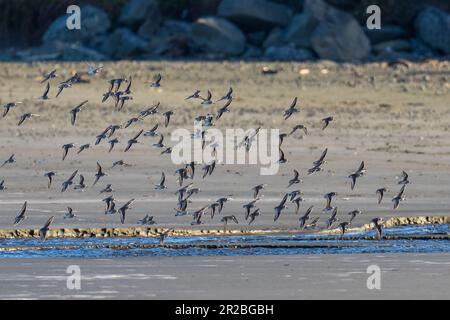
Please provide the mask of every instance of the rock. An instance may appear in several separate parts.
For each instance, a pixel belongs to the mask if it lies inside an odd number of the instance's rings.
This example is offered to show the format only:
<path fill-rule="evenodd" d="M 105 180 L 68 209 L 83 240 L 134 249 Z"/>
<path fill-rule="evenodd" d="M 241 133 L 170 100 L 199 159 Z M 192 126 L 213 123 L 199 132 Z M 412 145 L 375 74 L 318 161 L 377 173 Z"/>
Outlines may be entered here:
<path fill-rule="evenodd" d="M 190 35 L 191 44 L 195 50 L 202 52 L 213 53 L 213 54 L 217 53 L 229 56 L 236 56 L 241 54 L 245 51 L 246 39 L 242 31 L 233 24 L 225 19 L 216 17 L 204 17 L 199 19 L 193 24 Z"/>
<path fill-rule="evenodd" d="M 373 47 L 373 51 L 377 53 L 386 52 L 394 52 L 407 51 L 411 51 L 412 47 L 410 41 L 406 40 L 391 40 L 393 41 L 388 41 L 380 43 L 374 46 Z"/>
<path fill-rule="evenodd" d="M 160 15 L 158 15 L 158 18 L 154 19 L 148 19 L 139 27 L 138 31 L 138 35 L 146 39 L 149 39 L 159 28 L 162 19 Z"/>
<path fill-rule="evenodd" d="M 217 11 L 217 15 L 221 17 L 226 18 L 235 23 L 245 31 L 250 31 L 267 30 L 277 26 L 286 26 L 289 22 L 293 13 L 287 6 L 264 0 L 223 0 L 220 5 Z"/>
<path fill-rule="evenodd" d="M 107 13 L 104 11 L 92 5 L 88 5 L 81 7 L 81 29 L 69 30 L 66 25 L 67 15 L 61 16 L 54 21 L 47 30 L 42 38 L 43 42 L 50 42 L 57 41 L 69 43 L 79 42 L 80 43 L 85 43 L 92 38 L 105 33 L 110 27 L 111 23 Z"/>
<path fill-rule="evenodd" d="M 161 16 L 157 0 L 130 0 L 127 5 L 123 8 L 118 20 L 120 24 L 124 25 L 134 30 L 135 30 L 142 24 L 147 22 L 151 20 L 159 21 L 158 25 L 161 20 Z M 150 26 L 151 22 L 148 23 Z"/>
<path fill-rule="evenodd" d="M 283 39 L 284 33 L 283 29 L 279 28 L 274 28 L 269 34 L 263 44 L 263 48 L 273 47 L 282 46 L 284 45 L 284 43 Z"/>
<path fill-rule="evenodd" d="M 435 50 L 431 48 L 425 43 L 420 39 L 416 38 L 411 38 L 410 41 L 412 48 L 413 51 L 418 55 L 424 57 L 428 57 L 437 56 L 438 54 Z"/>
<path fill-rule="evenodd" d="M 322 0 L 305 0 L 304 7 L 304 11 L 300 14 L 296 15 L 292 20 L 288 27 L 286 28 L 286 32 L 284 36 L 284 41 L 299 47 L 311 48 L 312 47 L 310 39 L 312 34 L 318 26 L 320 22 L 324 20 L 327 12 L 331 8 Z"/>
<path fill-rule="evenodd" d="M 173 20 L 166 20 L 156 34 L 151 37 L 148 47 L 150 53 L 157 56 L 161 55 L 173 57 L 179 57 L 186 56 L 189 52 L 188 44 L 189 40 L 189 36 L 191 29 L 191 24 L 183 21 Z"/>
<path fill-rule="evenodd" d="M 53 60 L 76 61 L 95 61 L 108 59 L 108 57 L 95 50 L 82 45 L 78 43 L 71 43 L 73 44 L 56 41 L 49 43 L 51 42 L 44 43 L 42 46 L 30 48 L 26 50 L 17 52 L 15 55 L 24 61 L 40 61 Z"/>
<path fill-rule="evenodd" d="M 327 11 L 325 18 L 318 26 L 311 37 L 311 43 L 314 50 L 321 59 L 327 59 L 340 62 L 347 61 L 361 60 L 367 57 L 370 51 L 370 44 L 369 40 L 355 18 L 347 13 L 330 7 Z"/>
<path fill-rule="evenodd" d="M 264 57 L 271 60 L 282 61 L 302 61 L 311 60 L 315 59 L 315 55 L 311 50 L 302 48 L 298 49 L 291 46 L 285 46 L 283 47 L 271 47 L 267 48 L 264 54 Z"/>
<path fill-rule="evenodd" d="M 107 60 L 109 57 L 93 49 L 77 44 L 66 44 L 62 49 L 61 47 L 62 53 L 62 59 L 66 61 L 98 61 Z"/>
<path fill-rule="evenodd" d="M 253 59 L 260 58 L 262 57 L 264 53 L 260 48 L 250 45 L 249 45 L 246 50 L 244 54 L 240 57 L 243 59 Z"/>
<path fill-rule="evenodd" d="M 450 54 L 450 15 L 434 7 L 428 7 L 420 12 L 415 21 L 415 29 L 417 37 L 422 40 L 432 48 L 439 50 L 447 54 Z"/>
<path fill-rule="evenodd" d="M 146 51 L 147 49 L 147 42 L 127 28 L 118 28 L 109 36 L 104 41 L 101 46 L 101 52 L 110 56 L 115 59 L 119 59 L 128 58 Z"/>
<path fill-rule="evenodd" d="M 377 44 L 383 42 L 399 39 L 405 39 L 407 36 L 406 30 L 401 27 L 396 25 L 383 25 L 381 29 L 374 29 L 370 30 L 366 28 L 364 30 L 372 44 Z"/>
<path fill-rule="evenodd" d="M 252 32 L 247 34 L 246 37 L 249 44 L 253 46 L 260 47 L 262 46 L 266 38 L 266 32 L 264 31 L 258 31 L 256 32 Z"/>

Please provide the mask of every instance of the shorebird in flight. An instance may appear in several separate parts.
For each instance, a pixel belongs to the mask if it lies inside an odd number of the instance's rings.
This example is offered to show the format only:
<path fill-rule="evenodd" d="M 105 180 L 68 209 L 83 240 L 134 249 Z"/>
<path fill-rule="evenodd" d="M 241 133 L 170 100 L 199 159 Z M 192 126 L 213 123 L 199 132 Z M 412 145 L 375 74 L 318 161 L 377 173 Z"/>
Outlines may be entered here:
<path fill-rule="evenodd" d="M 115 145 L 119 143 L 119 140 L 116 138 L 110 140 L 109 139 L 108 144 L 110 144 L 110 147 L 108 151 L 110 153 L 113 149 Z"/>
<path fill-rule="evenodd" d="M 96 140 L 95 145 L 99 145 L 103 139 L 107 139 L 108 138 L 107 134 L 110 130 L 112 126 L 108 126 L 103 132 L 96 136 Z"/>
<path fill-rule="evenodd" d="M 131 200 L 127 202 L 124 206 L 121 207 L 118 211 L 120 214 L 121 223 L 123 224 L 125 223 L 126 215 L 126 211 L 130 209 L 131 209 L 131 205 L 135 200 L 136 199 L 131 199 Z"/>
<path fill-rule="evenodd" d="M 295 214 L 298 214 L 298 212 L 300 208 L 300 203 L 305 201 L 304 200 L 301 196 L 298 196 L 298 197 L 291 200 L 291 202 L 295 204 Z"/>
<path fill-rule="evenodd" d="M 49 99 L 48 95 L 50 88 L 50 84 L 48 81 L 47 83 L 43 93 L 39 98 L 38 96 L 38 99 L 43 100 L 47 100 Z"/>
<path fill-rule="evenodd" d="M 371 222 L 374 226 L 374 230 L 376 231 L 376 235 L 378 240 L 382 240 L 383 236 L 382 235 L 382 226 L 380 225 L 381 219 L 379 218 L 375 218 L 371 220 Z"/>
<path fill-rule="evenodd" d="M 174 113 L 173 111 L 168 111 L 164 113 L 163 114 L 163 115 L 165 119 L 165 127 L 169 127 L 168 126 L 170 122 L 171 116 L 175 114 Z"/>
<path fill-rule="evenodd" d="M 66 158 L 68 154 L 69 150 L 75 147 L 75 144 L 73 143 L 68 143 L 70 144 L 66 144 L 62 146 L 63 152 L 62 160 L 63 162 Z"/>
<path fill-rule="evenodd" d="M 327 229 L 331 229 L 333 224 L 338 221 L 340 220 L 338 218 L 337 220 L 338 209 L 336 206 L 333 210 L 332 214 L 330 218 L 326 220 L 326 227 Z"/>
<path fill-rule="evenodd" d="M 334 119 L 334 118 L 330 116 L 331 117 L 327 117 L 321 120 L 322 124 L 322 130 L 325 130 Z"/>
<path fill-rule="evenodd" d="M 257 199 L 260 191 L 264 189 L 267 186 L 264 184 L 260 184 L 252 188 L 252 190 L 254 193 L 254 199 Z"/>
<path fill-rule="evenodd" d="M 285 120 L 289 119 L 292 115 L 299 112 L 300 111 L 296 108 L 297 102 L 297 97 L 295 97 L 290 106 L 287 110 L 285 110 L 283 115 L 284 119 Z"/>
<path fill-rule="evenodd" d="M 387 188 L 381 188 L 377 190 L 376 193 L 378 196 L 378 204 L 381 204 L 382 200 L 383 200 L 384 196 L 385 193 L 389 191 L 388 190 Z"/>
<path fill-rule="evenodd" d="M 202 177 L 203 179 L 208 175 L 212 175 L 213 171 L 214 172 L 216 165 L 216 160 L 214 160 L 210 162 L 210 163 L 203 166 L 202 169 L 204 172 Z"/>
<path fill-rule="evenodd" d="M 108 91 L 102 94 L 102 103 L 106 102 L 110 97 L 115 97 L 115 96 L 114 92 L 110 91 Z"/>
<path fill-rule="evenodd" d="M 365 173 L 366 172 L 364 160 L 360 165 L 358 169 L 353 173 L 348 176 L 349 179 L 351 179 L 351 190 L 354 190 L 355 188 L 357 179 L 363 176 Z"/>
<path fill-rule="evenodd" d="M 279 134 L 279 147 L 281 147 L 284 141 L 284 140 L 288 135 L 286 133 L 283 133 Z"/>
<path fill-rule="evenodd" d="M 394 204 L 394 210 L 396 210 L 399 206 L 401 201 L 405 200 L 403 196 L 405 191 L 406 186 L 404 185 L 403 185 L 400 191 L 392 200 L 392 201 Z"/>
<path fill-rule="evenodd" d="M 278 163 L 283 164 L 288 162 L 288 159 L 285 158 L 285 155 L 282 149 L 280 147 L 279 150 L 280 156 L 278 162 Z"/>
<path fill-rule="evenodd" d="M 110 138 L 114 135 L 116 131 L 122 128 L 122 125 L 114 124 L 112 125 L 110 125 L 109 128 L 108 138 Z"/>
<path fill-rule="evenodd" d="M 124 89 L 124 93 L 125 95 L 129 95 L 133 92 L 131 90 L 132 82 L 132 78 L 133 77 L 129 76 L 128 84 L 125 90 Z"/>
<path fill-rule="evenodd" d="M 216 121 L 220 119 L 224 113 L 229 112 L 230 112 L 229 107 L 231 104 L 233 100 L 231 99 L 229 99 L 224 106 L 219 109 L 216 114 Z"/>
<path fill-rule="evenodd" d="M 314 208 L 314 206 L 311 206 L 302 217 L 299 218 L 299 226 L 301 230 L 304 230 L 306 226 L 306 222 L 310 219 L 310 215 L 312 212 Z"/>
<path fill-rule="evenodd" d="M 351 216 L 351 217 L 349 221 L 349 225 L 351 225 L 354 220 L 355 219 L 357 215 L 361 215 L 362 213 L 363 212 L 359 210 L 355 210 L 350 212 L 347 214 Z"/>
<path fill-rule="evenodd" d="M 122 83 L 127 83 L 128 81 L 128 79 L 124 78 L 116 78 L 118 79 L 114 79 L 108 80 L 109 86 L 110 84 L 108 91 L 111 92 L 116 92 L 119 90 Z"/>
<path fill-rule="evenodd" d="M 166 180 L 165 175 L 163 171 L 161 174 L 161 176 L 159 184 L 155 185 L 155 190 L 164 190 L 168 188 L 165 185 L 165 178 Z"/>
<path fill-rule="evenodd" d="M 19 126 L 20 126 L 27 120 L 33 117 L 39 117 L 39 115 L 31 113 L 25 113 L 23 114 L 22 114 L 19 120 L 18 125 Z"/>
<path fill-rule="evenodd" d="M 259 208 L 257 209 L 251 213 L 250 214 L 249 216 L 250 218 L 248 225 L 252 224 L 255 221 L 256 217 L 260 215 L 260 210 Z"/>
<path fill-rule="evenodd" d="M 225 223 L 224 224 L 224 232 L 228 231 L 227 230 L 228 223 L 229 221 L 233 221 L 234 223 L 239 224 L 238 220 L 237 219 L 234 215 L 228 215 L 230 216 L 225 216 L 221 219 L 221 222 Z"/>
<path fill-rule="evenodd" d="M 115 209 L 115 205 L 114 201 L 115 201 L 114 197 L 111 195 L 101 201 L 104 202 L 105 202 L 105 215 L 111 214 L 115 214 L 117 212 Z"/>
<path fill-rule="evenodd" d="M 334 197 L 336 197 L 338 194 L 335 192 L 331 192 L 326 194 L 325 193 L 324 197 L 326 200 L 326 204 L 325 211 L 328 211 L 333 209 L 333 206 L 332 208 L 331 203 Z"/>
<path fill-rule="evenodd" d="M 179 186 L 182 186 L 184 179 L 187 179 L 187 169 L 183 167 L 184 168 L 180 168 L 175 171 L 174 175 L 178 175 L 177 181 L 178 179 Z"/>
<path fill-rule="evenodd" d="M 257 198 L 248 203 L 243 205 L 243 207 L 245 210 L 245 220 L 248 220 L 250 213 L 251 209 L 255 207 L 256 202 L 260 200 L 261 199 Z"/>
<path fill-rule="evenodd" d="M 405 186 L 409 184 L 410 184 L 410 182 L 408 178 L 409 178 L 409 175 L 404 171 L 403 171 L 401 176 L 401 180 L 397 183 L 400 185 Z"/>
<path fill-rule="evenodd" d="M 47 172 L 44 174 L 45 175 L 43 176 L 48 178 L 48 188 L 49 190 L 52 184 L 53 178 L 56 174 L 55 172 Z"/>
<path fill-rule="evenodd" d="M 224 206 L 224 204 L 230 200 L 232 200 L 231 198 L 223 197 L 221 198 L 220 198 L 216 201 L 219 205 L 218 210 L 219 215 L 222 211 Z"/>
<path fill-rule="evenodd" d="M 216 202 L 215 202 L 213 203 L 209 205 L 208 204 L 208 209 L 212 210 L 210 215 L 212 220 L 214 218 L 216 211 L 216 210 L 219 206 L 220 205 Z"/>
<path fill-rule="evenodd" d="M 128 141 L 127 146 L 124 151 L 124 152 L 128 152 L 133 145 L 138 143 L 138 140 L 137 140 L 143 132 L 143 130 L 139 130 L 141 131 L 133 137 L 133 138 Z"/>
<path fill-rule="evenodd" d="M 102 171 L 102 169 L 101 165 L 97 162 L 97 173 L 95 175 L 95 180 L 93 184 L 94 187 L 98 181 L 103 177 L 107 175 Z"/>
<path fill-rule="evenodd" d="M 193 94 L 185 98 L 185 100 L 196 99 L 202 99 L 200 95 L 200 90 L 196 90 Z"/>
<path fill-rule="evenodd" d="M 96 76 L 94 75 L 99 74 L 104 67 L 103 65 L 96 67 L 88 63 L 86 63 L 87 65 L 87 74 L 90 76 Z"/>
<path fill-rule="evenodd" d="M 85 179 L 83 175 L 81 174 L 80 173 L 79 182 L 78 184 L 74 186 L 74 190 L 76 190 L 83 191 L 86 187 L 85 183 Z"/>
<path fill-rule="evenodd" d="M 14 222 L 14 226 L 16 226 L 23 222 L 23 221 L 27 219 L 27 216 L 25 215 L 27 208 L 27 202 L 25 202 L 22 207 L 18 214 L 15 218 Z"/>
<path fill-rule="evenodd" d="M 285 194 L 285 195 L 281 201 L 279 205 L 274 208 L 275 212 L 274 218 L 274 222 L 278 220 L 283 210 L 287 208 L 287 206 L 285 205 L 288 198 L 288 194 Z"/>
<path fill-rule="evenodd" d="M 15 157 L 15 156 L 13 153 L 8 159 L 4 161 L 2 165 L 1 164 L 0 168 L 2 168 L 6 165 L 8 164 L 12 164 L 16 162 Z"/>
<path fill-rule="evenodd" d="M 10 109 L 14 108 L 18 106 L 18 104 L 22 104 L 22 102 L 9 102 L 11 103 L 7 103 L 3 105 L 4 110 L 3 114 L 3 118 L 5 118 L 8 113 L 9 113 Z"/>
<path fill-rule="evenodd" d="M 161 83 L 160 83 L 162 79 L 162 75 L 161 74 L 157 74 L 154 79 L 154 81 L 150 83 L 150 87 L 153 88 L 157 88 L 161 87 Z"/>
<path fill-rule="evenodd" d="M 65 220 L 68 219 L 73 219 L 77 216 L 73 213 L 73 209 L 71 207 L 67 207 L 67 213 L 66 211 L 63 217 Z"/>
<path fill-rule="evenodd" d="M 210 90 L 208 90 L 207 95 L 207 97 L 205 98 L 201 98 L 202 100 L 201 104 L 204 105 L 209 105 L 213 104 L 212 98 L 212 94 Z"/>
<path fill-rule="evenodd" d="M 129 167 L 133 165 L 125 163 L 123 160 L 119 160 L 117 161 L 116 161 L 113 163 L 111 168 L 115 168 L 116 166 L 120 166 Z"/>
<path fill-rule="evenodd" d="M 77 115 L 81 111 L 83 107 L 88 101 L 89 100 L 86 100 L 84 101 L 75 107 L 70 111 L 71 118 L 71 122 L 72 126 L 74 126 L 76 121 Z"/>
<path fill-rule="evenodd" d="M 77 150 L 77 154 L 79 154 L 86 150 L 90 148 L 90 144 L 88 143 L 89 144 L 84 144 L 80 146 L 78 152 Z"/>
<path fill-rule="evenodd" d="M 153 88 L 157 88 L 161 87 L 161 83 L 162 77 L 160 73 L 158 73 L 155 77 L 153 81 L 153 82 L 150 83 L 150 87 Z"/>
<path fill-rule="evenodd" d="M 58 85 L 58 91 L 55 97 L 56 98 L 61 94 L 64 89 L 72 87 L 72 82 L 70 81 L 65 81 L 59 84 Z"/>
<path fill-rule="evenodd" d="M 350 224 L 350 222 L 343 222 L 339 224 L 338 227 L 341 231 L 341 236 L 342 238 L 345 234 Z"/>
<path fill-rule="evenodd" d="M 219 102 L 225 100 L 232 100 L 233 98 L 233 89 L 234 88 L 230 87 L 227 93 L 223 97 L 216 101 Z"/>
<path fill-rule="evenodd" d="M 287 189 L 288 188 L 289 188 L 295 184 L 298 184 L 302 182 L 303 181 L 299 179 L 299 173 L 298 171 L 294 169 L 293 172 L 294 170 L 294 177 L 290 180 L 289 180 Z"/>
<path fill-rule="evenodd" d="M 168 230 L 161 232 L 159 232 L 159 244 L 162 248 L 164 246 L 165 240 L 169 235 L 172 231 L 173 233 L 173 229 L 168 229 Z"/>
<path fill-rule="evenodd" d="M 43 80 L 40 82 L 43 83 L 47 81 L 56 77 L 56 70 L 53 70 L 49 72 L 44 74 L 43 76 Z"/>
<path fill-rule="evenodd" d="M 49 228 L 52 223 L 54 219 L 54 216 L 53 216 L 49 218 L 45 224 L 39 231 L 40 240 L 43 241 L 45 241 L 47 238 L 47 234 L 49 230 Z"/>
<path fill-rule="evenodd" d="M 121 111 L 123 108 L 126 101 L 133 100 L 133 96 L 123 95 L 118 97 L 117 96 L 115 108 L 119 111 Z"/>
<path fill-rule="evenodd" d="M 158 135 L 157 130 L 159 125 L 157 123 L 153 128 L 145 132 L 144 131 L 144 136 L 147 137 L 153 137 Z"/>
<path fill-rule="evenodd" d="M 159 148 L 163 148 L 166 146 L 163 143 L 164 139 L 164 135 L 162 134 L 161 134 L 159 139 L 157 143 L 153 144 L 154 147 Z"/>
<path fill-rule="evenodd" d="M 153 225 L 157 223 L 154 221 L 154 217 L 147 214 L 144 218 L 138 221 L 138 224 L 141 225 L 145 226 L 146 225 Z"/>
<path fill-rule="evenodd" d="M 299 196 L 303 195 L 303 192 L 300 190 L 295 190 L 293 191 L 288 194 L 290 198 L 289 201 L 293 201 L 297 196 Z"/>
<path fill-rule="evenodd" d="M 303 125 L 299 124 L 299 125 L 294 126 L 291 131 L 288 135 L 289 136 L 290 136 L 296 132 L 298 130 L 303 130 L 304 134 L 307 135 L 308 133 L 307 127 Z"/>
<path fill-rule="evenodd" d="M 62 188 L 61 192 L 65 192 L 69 186 L 71 186 L 73 183 L 73 181 L 77 174 L 78 174 L 78 170 L 72 173 L 72 174 L 67 180 L 62 183 Z"/>

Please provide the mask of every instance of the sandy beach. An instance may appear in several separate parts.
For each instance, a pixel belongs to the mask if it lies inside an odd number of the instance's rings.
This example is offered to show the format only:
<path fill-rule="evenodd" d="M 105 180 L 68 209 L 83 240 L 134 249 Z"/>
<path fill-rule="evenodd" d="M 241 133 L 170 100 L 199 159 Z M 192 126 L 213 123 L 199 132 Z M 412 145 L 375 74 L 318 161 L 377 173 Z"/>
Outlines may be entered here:
<path fill-rule="evenodd" d="M 240 63 L 134 62 L 106 63 L 104 72 L 94 78 L 83 76 L 83 81 L 66 90 L 55 100 L 56 85 L 76 70 L 81 73 L 86 65 L 60 63 L 0 64 L 0 102 L 19 101 L 24 103 L 0 120 L 0 163 L 14 153 L 17 163 L 0 168 L 0 180 L 5 179 L 6 190 L 0 192 L 0 229 L 13 229 L 14 218 L 24 202 L 28 201 L 27 220 L 20 225 L 20 229 L 39 229 L 50 216 L 56 216 L 52 228 L 100 228 L 137 227 L 137 222 L 147 214 L 154 216 L 158 228 L 173 228 L 185 230 L 222 230 L 221 216 L 235 214 L 240 224 L 229 224 L 229 229 L 248 231 L 293 230 L 297 229 L 299 216 L 294 214 L 294 205 L 290 204 L 277 222 L 273 222 L 273 209 L 287 191 L 302 189 L 305 201 L 299 209 L 302 215 L 310 205 L 315 207 L 312 217 L 320 217 L 320 228 L 330 214 L 321 211 L 325 206 L 324 193 L 338 192 L 333 204 L 338 207 L 341 221 L 348 219 L 347 212 L 359 209 L 363 212 L 352 224 L 355 228 L 368 224 L 375 216 L 387 220 L 392 217 L 449 216 L 448 195 L 450 191 L 450 108 L 449 63 L 433 61 L 392 65 L 382 63 L 361 65 L 322 63 Z M 0 298 L 29 299 L 210 299 L 393 299 L 397 298 L 448 299 L 449 254 L 425 254 L 393 254 L 176 257 L 155 257 L 92 259 L 2 259 Z M 298 132 L 284 140 L 283 148 L 289 161 L 273 176 L 260 176 L 259 165 L 218 165 L 214 174 L 204 179 L 198 174 L 192 182 L 202 191 L 193 197 L 190 210 L 198 209 L 224 196 L 232 197 L 221 214 L 213 219 L 206 215 L 199 226 L 191 226 L 192 216 L 175 217 L 177 181 L 174 172 L 179 166 L 173 164 L 169 156 L 152 147 L 157 138 L 141 137 L 138 144 L 128 153 L 123 152 L 127 140 L 142 129 L 147 130 L 164 120 L 161 115 L 153 116 L 118 132 L 119 145 L 110 154 L 106 142 L 94 147 L 95 136 L 112 123 L 122 124 L 140 111 L 160 101 L 162 111 L 173 110 L 175 114 L 168 128 L 161 128 L 168 145 L 174 145 L 169 136 L 175 128 L 193 129 L 193 118 L 201 114 L 214 113 L 221 103 L 207 106 L 183 99 L 196 90 L 211 90 L 214 98 L 223 96 L 231 85 L 234 89 L 235 98 L 228 113 L 223 116 L 217 128 L 273 128 L 288 133 L 295 124 L 306 124 L 310 133 L 306 136 Z M 126 103 L 123 111 L 115 112 L 112 100 L 101 104 L 101 96 L 108 88 L 107 79 L 133 75 L 133 100 Z M 102 190 L 106 184 L 112 184 L 118 205 L 136 198 L 123 226 L 118 216 L 105 216 Z M 268 184 L 259 203 L 262 213 L 250 227 L 245 221 L 242 205 L 253 198 L 251 187 L 263 183 Z M 73 191 L 60 192 L 60 185 L 75 169 L 85 176 L 87 187 L 84 192 Z M 59 79 L 51 81 L 50 100 L 43 102 L 35 99 L 44 90 L 39 81 L 40 73 L 57 68 Z M 398 178 L 404 169 L 411 180 L 399 209 L 394 212 L 391 200 L 399 190 Z M 68 265 L 79 265 L 82 273 L 82 290 L 72 291 L 66 287 Z M 382 269 L 382 290 L 367 290 L 367 267 L 374 264 Z M 62 161 L 62 145 L 67 143 L 91 143 L 92 147 L 79 155 L 72 149 L 66 160 Z M 329 149 L 324 172 L 308 176 L 307 171 L 325 148 Z M 354 192 L 346 176 L 358 167 L 365 160 L 367 174 L 359 180 Z M 76 126 L 70 126 L 69 110 L 84 100 L 89 100 L 88 105 L 79 115 Z M 297 95 L 300 113 L 287 121 L 283 121 L 282 113 Z M 92 187 L 97 160 L 108 175 L 97 185 Z M 147 84 L 157 72 L 164 75 L 161 89 L 150 89 Z M 303 183 L 294 188 L 286 189 L 294 169 L 298 169 Z M 20 127 L 16 126 L 19 116 L 25 112 L 40 114 Z M 167 191 L 154 191 L 163 170 L 166 174 Z M 383 186 L 389 189 L 382 204 L 378 206 L 375 191 Z M 57 174 L 49 190 L 43 173 L 54 170 Z M 322 132 L 320 119 L 334 115 L 334 122 Z M 62 219 L 67 207 L 73 208 L 76 218 L 69 221 Z M 123 160 L 132 166 L 111 168 L 113 161 Z M 275 74 L 264 74 L 263 68 L 274 70 Z"/>
<path fill-rule="evenodd" d="M 450 93 L 448 82 L 448 62 L 431 62 L 391 67 L 385 64 L 352 65 L 323 62 L 312 64 L 129 62 L 106 64 L 104 73 L 65 90 L 57 99 L 53 99 L 56 88 L 52 87 L 49 100 L 44 102 L 34 99 L 42 94 L 43 86 L 38 82 L 40 73 L 57 67 L 60 80 L 68 78 L 71 70 L 84 71 L 85 64 L 4 64 L 0 65 L 1 85 L 0 90 L 1 102 L 20 100 L 24 103 L 0 120 L 0 158 L 5 159 L 15 152 L 17 163 L 0 169 L 0 175 L 8 189 L 0 193 L 0 228 L 11 228 L 13 219 L 24 201 L 28 201 L 29 219 L 22 224 L 22 228 L 40 227 L 50 215 L 55 215 L 54 227 L 118 227 L 119 216 L 104 216 L 101 189 L 110 182 L 119 205 L 134 197 L 136 201 L 129 213 L 125 226 L 133 226 L 146 214 L 153 215 L 159 227 L 190 227 L 190 217 L 174 218 L 177 185 L 174 173 L 179 166 L 172 164 L 168 155 L 160 156 L 160 151 L 152 147 L 156 138 L 142 137 L 139 144 L 128 153 L 123 153 L 126 141 L 141 129 L 147 130 L 164 119 L 158 114 L 117 133 L 120 143 L 110 154 L 106 142 L 77 155 L 72 149 L 65 161 L 61 161 L 63 143 L 93 144 L 96 136 L 110 123 L 122 123 L 146 107 L 161 101 L 161 111 L 173 110 L 175 114 L 169 127 L 160 129 L 171 146 L 170 134 L 173 129 L 182 127 L 193 130 L 192 120 L 195 116 L 215 111 L 219 106 L 204 106 L 183 99 L 196 89 L 213 91 L 213 97 L 222 96 L 231 85 L 236 91 L 230 114 L 224 114 L 217 128 L 277 128 L 287 133 L 293 125 L 300 123 L 309 127 L 308 137 L 298 133 L 286 139 L 283 145 L 289 162 L 281 166 L 277 176 L 261 176 L 257 165 L 219 165 L 214 174 L 203 180 L 199 176 L 192 182 L 203 191 L 192 199 L 191 210 L 199 208 L 223 196 L 230 196 L 234 199 L 226 204 L 223 214 L 234 214 L 242 220 L 243 215 L 242 205 L 252 199 L 251 187 L 261 182 L 268 185 L 259 204 L 263 212 L 251 228 L 295 228 L 298 221 L 293 205 L 273 224 L 273 208 L 280 200 L 295 169 L 299 170 L 303 183 L 297 186 L 304 192 L 305 202 L 301 205 L 300 214 L 313 204 L 316 208 L 312 216 L 328 217 L 321 211 L 325 204 L 324 194 L 333 191 L 339 194 L 334 203 L 343 215 L 355 209 L 364 211 L 355 222 L 358 226 L 367 223 L 374 217 L 449 215 L 447 196 L 450 190 L 448 171 L 450 157 L 448 104 Z M 126 104 L 123 112 L 115 112 L 112 100 L 100 103 L 101 95 L 107 88 L 107 78 L 133 75 L 133 101 Z M 82 193 L 71 190 L 60 193 L 61 182 L 77 169 L 85 176 L 88 188 Z M 406 199 L 397 211 L 393 212 L 391 199 L 400 189 L 397 178 L 403 170 L 408 171 L 412 182 L 405 193 Z M 306 171 L 325 148 L 329 149 L 325 171 L 308 177 Z M 351 192 L 347 175 L 364 160 L 368 171 L 359 181 L 355 191 Z M 84 99 L 89 100 L 88 106 L 80 113 L 76 127 L 70 126 L 69 110 Z M 286 122 L 281 115 L 296 95 L 299 99 L 300 113 Z M 97 186 L 91 188 L 97 160 L 102 164 L 107 175 Z M 158 72 L 165 74 L 161 89 L 150 89 L 146 84 Z M 24 112 L 38 113 L 40 117 L 31 119 L 21 127 L 17 126 L 18 116 Z M 154 190 L 162 171 L 166 172 L 168 189 L 161 193 Z M 380 186 L 390 189 L 382 205 L 378 207 L 375 192 Z M 43 173 L 50 170 L 57 172 L 53 187 L 48 191 Z M 220 219 L 205 218 L 201 228 L 221 228 Z M 336 119 L 328 129 L 322 132 L 320 119 L 332 114 Z M 79 218 L 69 221 L 61 219 L 67 206 L 71 206 Z M 122 159 L 132 167 L 111 169 L 112 162 Z M 279 71 L 274 75 L 262 74 L 263 66 Z M 249 229 L 242 221 L 238 226 L 230 224 L 230 228 Z"/>

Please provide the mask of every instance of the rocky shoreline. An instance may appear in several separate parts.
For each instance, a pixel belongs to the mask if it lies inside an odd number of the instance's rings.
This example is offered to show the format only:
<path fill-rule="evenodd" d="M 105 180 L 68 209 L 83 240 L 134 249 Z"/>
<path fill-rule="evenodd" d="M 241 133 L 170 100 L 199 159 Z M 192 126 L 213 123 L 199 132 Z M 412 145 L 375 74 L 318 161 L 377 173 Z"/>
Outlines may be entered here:
<path fill-rule="evenodd" d="M 160 232 L 166 230 L 161 228 L 130 227 L 124 228 L 57 228 L 49 230 L 47 236 L 49 238 L 110 238 L 131 237 L 158 237 Z M 298 229 L 283 230 L 267 229 L 256 230 L 232 229 L 227 231 L 210 229 L 174 229 L 171 233 L 172 236 L 182 237 L 201 236 L 258 235 L 267 234 L 290 234 L 299 233 Z M 391 218 L 381 224 L 385 228 L 389 228 L 401 226 L 442 224 L 450 224 L 450 216 L 420 216 L 416 217 L 403 217 Z M 0 239 L 16 239 L 39 238 L 39 229 L 0 229 Z M 372 230 L 372 225 L 367 224 L 360 227 L 354 228 L 349 228 L 347 232 L 362 232 Z M 338 234 L 341 232 L 337 229 L 318 232 L 321 234 Z"/>
<path fill-rule="evenodd" d="M 406 21 L 398 21 L 391 16 L 392 12 L 401 11 L 401 3 L 393 7 L 381 7 L 381 29 L 369 29 L 365 20 L 370 16 L 361 7 L 358 18 L 353 11 L 343 11 L 340 1 L 308 0 L 300 1 L 302 6 L 294 6 L 269 0 L 219 0 L 214 12 L 192 19 L 180 17 L 166 17 L 162 14 L 157 0 L 131 0 L 124 5 L 118 17 L 112 17 L 100 7 L 88 4 L 81 7 L 82 23 L 80 30 L 68 30 L 66 25 L 67 15 L 63 15 L 52 22 L 42 37 L 40 46 L 24 49 L 9 48 L 0 51 L 0 60 L 45 61 L 121 60 L 126 59 L 226 59 L 292 61 L 331 60 L 339 62 L 372 61 L 403 59 L 418 60 L 431 57 L 447 58 L 450 54 L 450 17 L 445 4 L 439 6 L 411 5 Z"/>

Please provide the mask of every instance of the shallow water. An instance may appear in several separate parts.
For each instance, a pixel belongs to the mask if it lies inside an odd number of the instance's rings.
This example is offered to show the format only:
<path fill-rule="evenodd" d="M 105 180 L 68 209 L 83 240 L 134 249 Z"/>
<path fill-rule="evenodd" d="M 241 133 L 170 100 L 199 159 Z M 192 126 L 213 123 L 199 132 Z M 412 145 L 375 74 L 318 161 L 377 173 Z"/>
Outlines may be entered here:
<path fill-rule="evenodd" d="M 383 230 L 386 236 L 400 237 L 401 239 L 377 241 L 362 239 L 368 236 L 373 236 L 373 232 L 349 233 L 342 239 L 335 235 L 308 234 L 286 235 L 215 236 L 203 237 L 170 237 L 165 241 L 170 248 L 157 246 L 159 240 L 155 238 L 99 238 L 77 239 L 72 238 L 52 239 L 42 242 L 37 239 L 8 239 L 0 240 L 0 258 L 53 258 L 57 257 L 68 258 L 82 257 L 97 258 L 145 256 L 221 256 L 244 255 L 283 255 L 306 254 L 347 254 L 370 253 L 423 253 L 450 252 L 450 239 L 423 239 L 423 237 L 434 236 L 448 236 L 450 229 L 450 225 L 427 225 L 425 226 L 412 226 L 392 228 Z M 119 248 L 113 246 L 124 246 Z"/>

